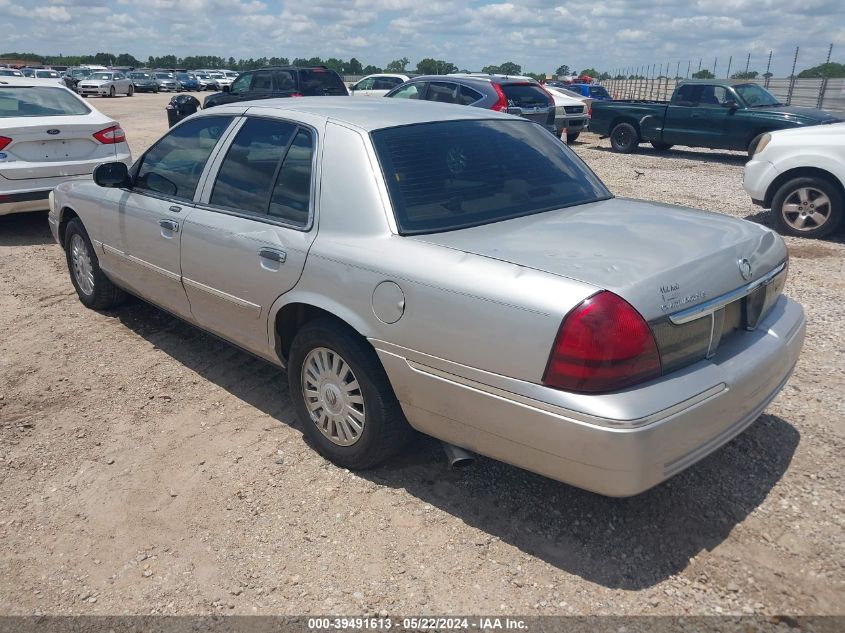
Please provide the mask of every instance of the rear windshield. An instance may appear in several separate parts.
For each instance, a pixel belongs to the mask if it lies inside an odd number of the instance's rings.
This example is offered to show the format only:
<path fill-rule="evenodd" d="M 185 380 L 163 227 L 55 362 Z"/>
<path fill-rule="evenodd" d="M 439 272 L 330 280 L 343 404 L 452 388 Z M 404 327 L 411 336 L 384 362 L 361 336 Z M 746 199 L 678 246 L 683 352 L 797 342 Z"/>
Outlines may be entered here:
<path fill-rule="evenodd" d="M 20 87 L 0 86 L 0 118 L 17 117 L 61 116 L 84 115 L 91 111 L 85 104 L 64 88 L 58 87 Z"/>
<path fill-rule="evenodd" d="M 55 71 L 51 71 L 47 70 L 47 71 L 40 70 L 35 72 L 35 76 L 39 78 L 59 78 L 59 73 Z"/>
<path fill-rule="evenodd" d="M 582 161 L 562 143 L 542 127 L 528 121 L 487 120 L 435 122 L 373 131 L 372 137 L 389 192 L 400 233 L 409 234 L 440 232 L 480 225 L 609 198 L 610 193 Z"/>
<path fill-rule="evenodd" d="M 149 74 L 140 72 L 132 72 L 134 73 L 129 73 L 129 77 L 135 79 L 149 79 L 151 78 Z"/>
<path fill-rule="evenodd" d="M 503 93 L 508 101 L 508 105 L 514 107 L 546 107 L 552 105 L 550 98 L 544 90 L 537 85 L 529 84 L 512 84 L 501 86 Z"/>
<path fill-rule="evenodd" d="M 334 72 L 326 70 L 317 69 L 315 70 L 304 70 L 300 71 L 300 92 L 308 96 L 317 95 L 348 95 L 348 92 L 339 76 Z"/>
<path fill-rule="evenodd" d="M 595 97 L 606 98 L 610 98 L 609 94 L 604 87 L 598 86 L 591 86 L 589 89 L 590 96 Z"/>

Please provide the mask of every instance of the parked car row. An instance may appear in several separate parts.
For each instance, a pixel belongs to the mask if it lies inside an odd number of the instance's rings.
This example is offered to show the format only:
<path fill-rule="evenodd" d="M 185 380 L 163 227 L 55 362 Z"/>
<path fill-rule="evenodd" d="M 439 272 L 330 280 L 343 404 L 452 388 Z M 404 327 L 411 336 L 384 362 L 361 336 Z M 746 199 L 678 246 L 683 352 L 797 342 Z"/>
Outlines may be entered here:
<path fill-rule="evenodd" d="M 557 132 L 561 116 L 549 91 L 526 77 L 478 74 L 410 77 L 378 99 L 356 99 L 324 69 L 271 68 L 240 74 L 222 100 L 177 123 L 133 163 L 121 128 L 68 89 L 38 78 L 0 78 L 0 166 L 0 211 L 13 212 L 50 206 L 50 230 L 65 252 L 70 279 L 84 306 L 109 310 L 129 292 L 286 369 L 291 399 L 307 436 L 322 455 L 345 468 L 368 468 L 402 450 L 414 430 L 577 486 L 616 497 L 640 493 L 692 465 L 746 429 L 785 385 L 801 351 L 805 326 L 802 307 L 783 295 L 789 258 L 783 239 L 759 224 L 689 209 L 616 198 L 572 151 L 542 129 Z M 842 144 L 831 138 L 845 131 L 839 124 L 763 134 L 746 169 L 746 186 L 754 199 L 777 210 L 788 233 L 810 235 L 841 220 Z M 817 133 L 817 160 L 809 167 L 807 133 Z M 333 89 L 341 94 L 314 99 L 265 97 L 323 95 Z M 575 102 L 585 116 L 590 105 L 561 93 Z"/>

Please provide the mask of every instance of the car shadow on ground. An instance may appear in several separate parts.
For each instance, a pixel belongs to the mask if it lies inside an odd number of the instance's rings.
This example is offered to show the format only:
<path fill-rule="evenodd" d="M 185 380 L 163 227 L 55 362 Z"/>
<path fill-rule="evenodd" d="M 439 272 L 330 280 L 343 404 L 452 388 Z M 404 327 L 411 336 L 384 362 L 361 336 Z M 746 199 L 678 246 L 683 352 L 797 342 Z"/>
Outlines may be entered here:
<path fill-rule="evenodd" d="M 641 145 L 631 156 L 638 156 L 658 157 L 694 161 L 698 163 L 733 165 L 743 167 L 749 159 L 746 153 L 729 153 L 727 149 L 724 153 L 701 152 L 691 148 L 679 149 L 674 148 L 664 151 L 658 151 L 646 145 Z M 611 148 L 594 145 L 590 146 L 586 143 L 578 143 L 588 149 L 600 152 L 615 153 Z"/>
<path fill-rule="evenodd" d="M 54 242 L 47 220 L 47 211 L 42 212 L 29 212 L 0 216 L 0 246 L 29 246 L 49 244 Z"/>
<path fill-rule="evenodd" d="M 638 589 L 652 586 L 686 568 L 691 558 L 722 543 L 733 529 L 762 503 L 788 467 L 799 441 L 799 433 L 792 425 L 777 416 L 763 415 L 735 440 L 678 476 L 636 497 L 621 499 L 602 497 L 490 459 L 479 458 L 470 468 L 450 471 L 439 441 L 421 435 L 402 453 L 379 468 L 357 474 L 379 485 L 403 490 L 479 530 L 473 542 L 481 551 L 498 539 L 561 570 L 611 588 Z M 198 374 L 283 424 L 296 425 L 283 371 L 141 301 L 137 300 L 111 313 L 127 327 Z"/>

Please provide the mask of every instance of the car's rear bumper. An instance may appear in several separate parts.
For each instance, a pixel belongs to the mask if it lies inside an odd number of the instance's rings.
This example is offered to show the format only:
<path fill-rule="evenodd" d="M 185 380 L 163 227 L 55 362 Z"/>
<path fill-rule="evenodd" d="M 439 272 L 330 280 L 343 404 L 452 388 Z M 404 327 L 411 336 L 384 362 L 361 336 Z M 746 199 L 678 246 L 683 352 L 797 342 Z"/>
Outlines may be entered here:
<path fill-rule="evenodd" d="M 39 211 L 43 211 L 49 209 L 49 196 L 50 190 L 37 191 L 19 192 L 10 194 L 0 193 L 0 216 L 16 213 Z"/>
<path fill-rule="evenodd" d="M 442 359 L 432 359 L 430 364 L 411 359 L 392 344 L 372 340 L 411 425 L 420 431 L 465 448 L 582 488 L 611 496 L 630 496 L 644 491 L 687 468 L 735 437 L 753 422 L 784 385 L 791 374 L 803 344 L 806 323 L 802 306 L 783 296 L 755 332 L 742 332 L 722 344 L 716 357 L 630 390 L 640 404 L 649 403 L 651 414 L 634 420 L 620 410 L 615 418 L 599 418 L 582 412 L 563 409 L 540 399 L 532 399 L 516 393 L 522 388 L 514 382 L 512 390 L 479 382 L 453 366 L 455 373 L 444 371 Z"/>

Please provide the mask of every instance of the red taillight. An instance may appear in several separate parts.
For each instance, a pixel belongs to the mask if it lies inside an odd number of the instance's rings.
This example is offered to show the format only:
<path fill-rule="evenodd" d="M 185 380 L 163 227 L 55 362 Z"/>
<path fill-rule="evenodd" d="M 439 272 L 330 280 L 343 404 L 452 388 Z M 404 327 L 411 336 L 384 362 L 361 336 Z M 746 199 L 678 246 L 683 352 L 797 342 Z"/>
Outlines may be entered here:
<path fill-rule="evenodd" d="M 302 94 L 298 92 L 295 92 L 290 95 L 292 97 L 300 97 L 304 96 Z"/>
<path fill-rule="evenodd" d="M 657 377 L 661 374 L 660 358 L 652 332 L 644 319 L 630 304 L 611 292 L 603 291 L 581 303 L 564 318 L 555 341 L 543 379 L 545 385 L 570 391 L 591 393 L 616 390 Z"/>
<path fill-rule="evenodd" d="M 592 115 L 592 104 L 590 104 L 588 110 L 588 115 L 591 119 Z"/>
<path fill-rule="evenodd" d="M 121 143 L 126 141 L 125 133 L 120 126 L 112 126 L 97 132 L 92 136 L 98 141 L 103 144 L 114 144 Z"/>
<path fill-rule="evenodd" d="M 498 98 L 497 102 L 491 107 L 492 110 L 499 111 L 506 111 L 508 108 L 508 101 L 499 84 L 493 83 L 493 86 L 497 94 Z"/>
<path fill-rule="evenodd" d="M 1 151 L 12 142 L 12 139 L 8 137 L 2 136 L 0 136 L 0 151 Z"/>

